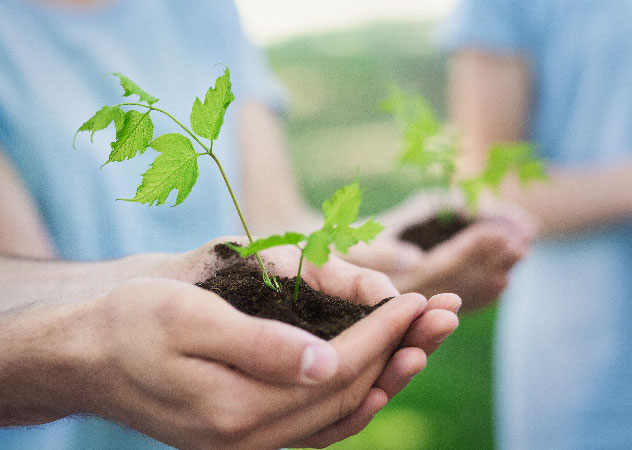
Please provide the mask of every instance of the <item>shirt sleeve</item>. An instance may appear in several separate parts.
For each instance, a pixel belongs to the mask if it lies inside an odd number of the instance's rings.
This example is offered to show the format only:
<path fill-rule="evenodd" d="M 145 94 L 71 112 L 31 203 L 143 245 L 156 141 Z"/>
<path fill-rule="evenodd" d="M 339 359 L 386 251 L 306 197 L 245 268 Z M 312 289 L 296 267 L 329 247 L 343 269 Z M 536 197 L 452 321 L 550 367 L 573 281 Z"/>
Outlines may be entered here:
<path fill-rule="evenodd" d="M 439 28 L 439 40 L 442 47 L 448 53 L 466 49 L 475 49 L 499 53 L 508 53 L 529 51 L 528 29 L 529 19 L 528 10 L 521 1 L 509 0 L 460 0 L 454 12 Z"/>

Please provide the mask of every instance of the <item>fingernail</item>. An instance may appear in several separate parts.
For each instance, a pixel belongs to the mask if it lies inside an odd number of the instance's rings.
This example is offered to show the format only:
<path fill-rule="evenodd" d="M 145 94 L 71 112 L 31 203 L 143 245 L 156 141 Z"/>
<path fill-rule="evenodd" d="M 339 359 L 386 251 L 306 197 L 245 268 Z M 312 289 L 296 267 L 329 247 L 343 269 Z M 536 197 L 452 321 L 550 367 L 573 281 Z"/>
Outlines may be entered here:
<path fill-rule="evenodd" d="M 436 338 L 435 343 L 439 344 L 443 342 L 443 341 L 453 333 L 448 333 L 441 336 L 437 339 Z"/>
<path fill-rule="evenodd" d="M 318 383 L 326 380 L 332 377 L 336 371 L 338 363 L 338 358 L 336 352 L 330 345 L 324 344 L 315 344 L 307 347 L 303 354 L 301 364 L 301 377 L 304 382 L 311 383 Z"/>

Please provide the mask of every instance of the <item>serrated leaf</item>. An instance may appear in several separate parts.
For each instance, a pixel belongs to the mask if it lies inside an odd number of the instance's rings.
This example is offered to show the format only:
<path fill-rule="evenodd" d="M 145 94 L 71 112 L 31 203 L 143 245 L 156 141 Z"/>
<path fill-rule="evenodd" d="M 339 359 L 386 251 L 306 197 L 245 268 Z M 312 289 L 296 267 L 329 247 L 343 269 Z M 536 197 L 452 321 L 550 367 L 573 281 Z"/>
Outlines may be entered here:
<path fill-rule="evenodd" d="M 357 219 L 361 202 L 361 192 L 357 180 L 355 182 L 337 190 L 330 199 L 326 199 L 323 203 L 322 208 L 324 215 L 324 226 L 328 227 L 349 225 Z"/>
<path fill-rule="evenodd" d="M 224 74 L 216 79 L 215 87 L 210 87 L 206 94 L 204 104 L 197 97 L 193 105 L 190 120 L 193 131 L 200 136 L 214 141 L 218 136 L 223 123 L 226 110 L 230 104 L 235 98 L 231 90 L 230 72 L 227 67 Z"/>
<path fill-rule="evenodd" d="M 318 267 L 319 267 L 326 263 L 329 257 L 330 251 L 329 246 L 333 239 L 326 229 L 322 229 L 310 234 L 307 238 L 307 242 L 302 253 L 306 259 Z"/>
<path fill-rule="evenodd" d="M 159 205 L 164 203 L 173 189 L 177 189 L 178 193 L 175 206 L 181 203 L 188 196 L 198 177 L 197 155 L 190 140 L 186 137 L 176 132 L 160 136 L 150 143 L 150 147 L 161 153 L 152 164 L 149 170 L 143 174 L 142 183 L 138 188 L 135 197 L 131 199 L 119 199 L 121 200 L 145 203 L 151 206 L 155 203 Z"/>
<path fill-rule="evenodd" d="M 159 99 L 149 94 L 142 89 L 133 81 L 120 73 L 113 73 L 112 75 L 119 77 L 120 83 L 124 90 L 123 96 L 126 97 L 132 95 L 138 95 L 140 100 L 140 101 L 144 101 L 151 105 L 159 101 Z"/>
<path fill-rule="evenodd" d="M 112 150 L 108 160 L 105 164 L 114 161 L 121 161 L 135 157 L 138 154 L 142 154 L 153 139 L 154 126 L 148 111 L 143 113 L 133 110 L 125 112 L 122 122 L 117 127 L 116 136 L 116 140 L 110 144 Z"/>
<path fill-rule="evenodd" d="M 288 232 L 283 235 L 273 235 L 268 237 L 255 240 L 247 246 L 236 246 L 226 242 L 227 246 L 239 253 L 242 258 L 252 255 L 266 249 L 283 245 L 296 245 L 302 241 L 306 240 L 306 236 L 302 234 L 293 232 Z"/>
<path fill-rule="evenodd" d="M 343 227 L 337 228 L 333 234 L 333 241 L 338 251 L 342 253 L 347 253 L 349 247 L 356 245 L 360 241 L 368 243 L 378 235 L 384 228 L 383 226 L 372 219 L 370 219 L 359 227 Z"/>
<path fill-rule="evenodd" d="M 118 123 L 122 122 L 123 112 L 119 106 L 115 105 L 116 106 L 105 106 L 98 111 L 89 119 L 79 127 L 73 139 L 73 148 L 75 148 L 75 140 L 78 133 L 84 131 L 91 131 L 90 139 L 92 143 L 94 133 L 106 128 L 113 122 Z"/>

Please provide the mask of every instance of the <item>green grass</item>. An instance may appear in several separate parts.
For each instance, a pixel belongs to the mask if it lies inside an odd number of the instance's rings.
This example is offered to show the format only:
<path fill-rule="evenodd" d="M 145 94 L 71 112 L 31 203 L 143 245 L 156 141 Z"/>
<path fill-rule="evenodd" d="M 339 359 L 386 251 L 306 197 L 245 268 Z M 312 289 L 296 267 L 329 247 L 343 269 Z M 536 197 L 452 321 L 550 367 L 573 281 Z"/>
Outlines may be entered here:
<path fill-rule="evenodd" d="M 295 171 L 305 198 L 315 209 L 336 189 L 358 177 L 364 192 L 361 214 L 375 214 L 401 201 L 414 191 L 408 174 L 394 168 L 399 139 L 398 131 L 391 118 L 378 110 L 379 103 L 387 95 L 389 85 L 396 83 L 407 89 L 415 89 L 430 100 L 441 116 L 445 116 L 445 62 L 432 43 L 430 24 L 378 24 L 342 33 L 334 33 L 296 39 L 268 49 L 268 54 L 274 70 L 290 92 L 292 103 L 287 125 L 291 153 Z M 462 316 L 460 327 L 430 359 L 428 367 L 374 419 L 370 426 L 358 435 L 330 447 L 336 450 L 410 450 L 493 449 L 491 410 L 491 342 L 495 308 L 490 308 L 474 314 Z"/>

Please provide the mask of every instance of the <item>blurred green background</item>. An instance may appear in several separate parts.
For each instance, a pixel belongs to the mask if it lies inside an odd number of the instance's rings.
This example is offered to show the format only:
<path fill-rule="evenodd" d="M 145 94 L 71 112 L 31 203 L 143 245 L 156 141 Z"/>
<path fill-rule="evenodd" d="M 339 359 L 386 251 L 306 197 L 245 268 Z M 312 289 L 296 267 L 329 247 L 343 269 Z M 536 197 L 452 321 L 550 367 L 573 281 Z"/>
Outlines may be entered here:
<path fill-rule="evenodd" d="M 287 88 L 292 100 L 286 123 L 295 172 L 305 198 L 315 209 L 336 189 L 358 176 L 364 192 L 362 214 L 374 214 L 405 199 L 412 191 L 411 182 L 393 166 L 399 140 L 398 129 L 391 117 L 379 111 L 378 106 L 392 84 L 417 91 L 430 100 L 441 115 L 445 115 L 446 65 L 433 39 L 433 25 L 429 23 L 375 24 L 347 31 L 294 38 L 266 49 L 273 69 Z M 493 449 L 491 382 L 491 342 L 495 308 L 489 308 L 473 314 L 461 315 L 460 327 L 430 359 L 428 367 L 380 413 L 362 433 L 328 448 L 338 450 L 414 450 Z"/>

